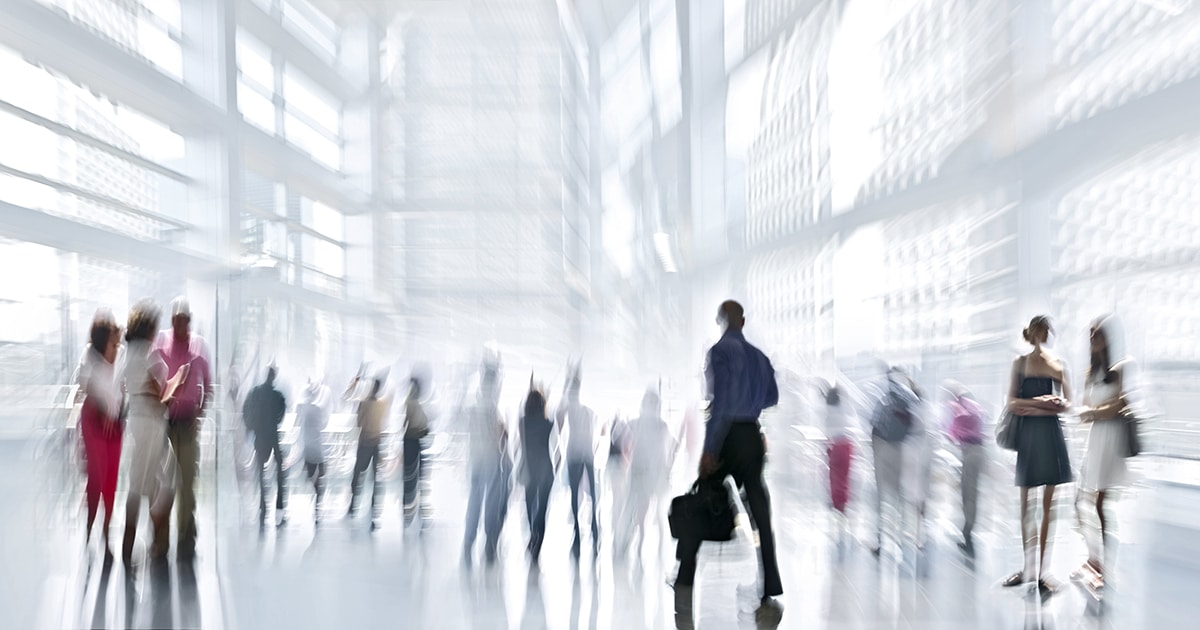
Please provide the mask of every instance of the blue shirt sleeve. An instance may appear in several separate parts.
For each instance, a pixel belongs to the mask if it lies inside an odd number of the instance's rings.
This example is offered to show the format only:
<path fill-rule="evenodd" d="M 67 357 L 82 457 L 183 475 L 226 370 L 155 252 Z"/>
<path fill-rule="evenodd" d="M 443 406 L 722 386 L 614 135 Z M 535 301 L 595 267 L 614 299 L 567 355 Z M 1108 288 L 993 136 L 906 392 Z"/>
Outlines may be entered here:
<path fill-rule="evenodd" d="M 703 452 L 715 458 L 719 455 L 723 442 L 730 429 L 731 418 L 726 408 L 729 402 L 729 394 L 727 390 L 730 376 L 728 372 L 728 358 L 719 343 L 710 350 L 706 367 L 706 378 L 710 399 Z"/>
<path fill-rule="evenodd" d="M 766 397 L 764 401 L 763 408 L 769 408 L 777 405 L 779 400 L 779 393 L 774 369 L 769 359 L 764 354 L 762 358 L 764 366 L 764 376 L 767 384 Z"/>

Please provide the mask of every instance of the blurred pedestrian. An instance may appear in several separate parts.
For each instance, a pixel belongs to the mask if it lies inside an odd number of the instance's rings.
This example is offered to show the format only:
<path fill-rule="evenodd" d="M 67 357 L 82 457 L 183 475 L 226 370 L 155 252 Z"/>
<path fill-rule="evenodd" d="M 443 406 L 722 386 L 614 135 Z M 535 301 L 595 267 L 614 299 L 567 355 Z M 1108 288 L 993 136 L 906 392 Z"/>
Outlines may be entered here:
<path fill-rule="evenodd" d="M 978 490 L 980 477 L 986 458 L 983 428 L 985 413 L 968 389 L 959 383 L 951 382 L 945 386 L 950 395 L 947 405 L 950 421 L 947 432 L 950 441 L 960 448 L 961 472 L 960 486 L 963 516 L 962 539 L 957 545 L 969 557 L 974 557 L 975 551 L 973 532 L 978 510 Z"/>
<path fill-rule="evenodd" d="M 888 370 L 886 388 L 871 417 L 871 439 L 876 487 L 876 537 L 871 549 L 874 554 L 879 554 L 883 544 L 884 530 L 890 527 L 898 534 L 903 531 L 907 502 L 903 490 L 905 442 L 913 431 L 919 402 L 910 385 L 910 381 L 901 368 L 893 367 Z M 898 522 L 892 523 L 886 518 L 884 507 L 889 503 L 896 509 Z"/>
<path fill-rule="evenodd" d="M 185 365 L 190 366 L 168 406 L 168 438 L 178 466 L 177 492 L 174 498 L 178 505 L 176 512 L 177 534 L 177 557 L 186 560 L 195 555 L 197 530 L 195 522 L 195 486 L 200 464 L 199 435 L 201 420 L 213 395 L 208 347 L 203 337 L 191 332 L 192 314 L 188 300 L 178 296 L 171 304 L 172 330 L 160 332 L 155 347 L 162 355 L 169 374 L 176 374 Z"/>
<path fill-rule="evenodd" d="M 717 322 L 726 329 L 720 340 L 709 350 L 706 365 L 706 376 L 710 398 L 709 415 L 699 470 L 699 477 L 721 479 L 731 475 L 739 487 L 744 488 L 751 517 L 757 527 L 763 580 L 762 602 L 766 605 L 783 592 L 775 551 L 769 496 L 763 477 L 766 447 L 759 420 L 762 411 L 777 404 L 779 396 L 774 369 L 769 360 L 759 349 L 747 342 L 742 332 L 745 323 L 743 307 L 731 299 L 720 306 Z M 697 556 L 701 540 L 679 539 L 676 554 L 680 564 L 675 583 L 676 587 L 691 587 L 694 582 Z"/>
<path fill-rule="evenodd" d="M 465 413 L 469 444 L 469 460 L 470 480 L 463 547 L 463 561 L 468 567 L 473 563 L 474 545 L 482 516 L 484 522 L 485 544 L 485 558 L 489 564 L 495 561 L 498 547 L 498 536 L 505 517 L 509 493 L 508 477 L 512 471 L 506 471 L 505 464 L 511 465 L 506 452 L 505 425 L 499 406 L 500 384 L 500 366 L 498 354 L 487 353 L 481 365 L 476 402 Z"/>
<path fill-rule="evenodd" d="M 854 444 L 850 421 L 851 413 L 848 401 L 844 403 L 840 388 L 835 384 L 830 384 L 823 392 L 824 404 L 825 432 L 828 440 L 827 453 L 831 505 L 845 523 L 846 507 L 850 497 L 850 475 L 854 452 Z"/>
<path fill-rule="evenodd" d="M 538 562 L 544 540 L 548 502 L 554 478 L 554 465 L 550 454 L 553 423 L 547 416 L 545 395 L 533 383 L 531 378 L 530 389 L 526 398 L 520 425 L 522 452 L 522 476 L 525 487 L 526 512 L 530 528 L 530 537 L 528 548 L 533 564 Z"/>
<path fill-rule="evenodd" d="M 323 433 L 328 425 L 330 400 L 331 396 L 329 389 L 321 380 L 310 380 L 304 390 L 301 403 L 296 408 L 297 421 L 300 428 L 306 477 L 313 485 L 315 497 L 314 502 L 314 522 L 319 523 L 321 519 L 322 505 L 326 486 L 325 482 L 327 451 Z"/>
<path fill-rule="evenodd" d="M 579 364 L 569 369 L 565 389 L 567 398 L 555 414 L 560 436 L 565 426 L 567 439 L 566 452 L 566 464 L 571 495 L 571 504 L 574 523 L 574 538 L 571 549 L 572 556 L 580 556 L 581 539 L 579 510 L 582 498 L 580 490 L 583 482 L 586 478 L 590 506 L 592 551 L 594 556 L 599 551 L 599 535 L 597 518 L 594 456 L 596 425 L 594 412 L 580 402 L 581 374 Z"/>
<path fill-rule="evenodd" d="M 257 474 L 260 488 L 260 500 L 258 518 L 260 527 L 265 526 L 268 490 L 265 469 L 273 456 L 276 470 L 276 499 L 275 506 L 279 527 L 286 525 L 286 479 L 279 433 L 279 428 L 285 417 L 287 405 L 284 395 L 275 385 L 277 368 L 273 365 L 268 367 L 265 381 L 251 389 L 243 405 L 243 420 L 254 435 Z"/>
<path fill-rule="evenodd" d="M 381 442 L 391 401 L 383 395 L 384 382 L 380 376 L 370 380 L 369 388 L 365 396 L 357 402 L 356 418 L 359 434 L 355 465 L 352 473 L 351 502 L 346 517 L 351 518 L 356 517 L 358 502 L 361 494 L 363 478 L 369 468 L 372 468 L 373 487 L 371 503 L 372 516 L 371 523 L 371 531 L 377 530 L 379 526 L 378 520 L 381 516 L 383 492 L 383 464 L 381 456 Z M 347 393 L 356 392 L 360 384 L 361 376 L 356 376 Z"/>
<path fill-rule="evenodd" d="M 90 341 L 79 369 L 79 385 L 84 393 L 80 423 L 86 458 L 87 539 L 89 543 L 101 502 L 104 508 L 101 545 L 106 557 L 111 555 L 109 534 L 119 470 L 124 425 L 123 394 L 114 369 L 121 343 L 120 330 L 111 311 L 103 307 L 95 313 L 89 332 Z"/>
<path fill-rule="evenodd" d="M 1023 332 L 1023 337 L 1032 347 L 1032 351 L 1013 360 L 1007 410 L 1016 416 L 1016 484 L 1020 489 L 1022 535 L 1025 561 L 1022 570 L 1004 579 L 1003 586 L 1010 587 L 1035 581 L 1042 595 L 1054 594 L 1058 586 L 1048 575 L 1048 552 L 1053 520 L 1053 497 L 1057 485 L 1071 482 L 1073 478 L 1063 431 L 1059 414 L 1069 409 L 1070 391 L 1064 362 L 1049 351 L 1054 333 L 1048 316 L 1040 315 L 1033 318 Z M 1041 521 L 1039 529 L 1029 502 L 1031 492 L 1039 487 L 1043 488 Z"/>
<path fill-rule="evenodd" d="M 1090 327 L 1090 359 L 1085 381 L 1083 408 L 1080 412 L 1080 420 L 1089 427 L 1087 447 L 1081 468 L 1079 484 L 1080 496 L 1075 506 L 1079 512 L 1081 529 L 1088 551 L 1088 561 L 1072 575 L 1073 579 L 1084 580 L 1094 593 L 1099 593 L 1105 586 L 1108 569 L 1115 554 L 1116 538 L 1111 535 L 1114 522 L 1110 511 L 1115 491 L 1126 484 L 1128 473 L 1125 458 L 1130 454 L 1124 414 L 1128 410 L 1131 393 L 1133 362 L 1125 353 L 1123 336 L 1115 316 L 1106 316 L 1093 321 Z M 1086 500 L 1090 500 L 1098 517 L 1099 531 L 1091 531 L 1083 525 L 1082 512 Z"/>
<path fill-rule="evenodd" d="M 631 550 L 639 557 L 645 542 L 645 523 L 649 514 L 667 488 L 671 459 L 675 449 L 669 428 L 661 416 L 661 400 L 656 390 L 651 389 L 644 393 L 639 416 L 630 423 L 627 435 L 629 454 L 629 481 L 624 512 L 623 525 L 626 544 L 621 546 L 625 552 Z M 660 524 L 656 509 L 654 515 L 656 527 Z"/>
<path fill-rule="evenodd" d="M 932 468 L 935 449 L 941 438 L 941 431 L 936 423 L 927 421 L 930 413 L 923 391 L 910 376 L 906 374 L 907 386 L 917 400 L 911 410 L 912 422 L 908 437 L 902 444 L 903 453 L 902 458 L 903 471 L 902 488 L 906 518 L 910 513 L 914 516 L 912 536 L 915 546 L 923 550 L 925 541 L 925 521 L 929 496 L 932 490 Z"/>
<path fill-rule="evenodd" d="M 427 462 L 423 444 L 430 431 L 429 420 L 421 402 L 425 389 L 424 384 L 428 377 L 423 367 L 418 367 L 410 377 L 408 395 L 405 402 L 405 428 L 403 441 L 404 493 L 404 515 L 406 527 L 415 521 L 420 509 L 422 529 L 428 509 L 427 498 L 422 495 L 426 487 Z"/>
<path fill-rule="evenodd" d="M 185 363 L 168 381 L 167 366 L 161 353 L 153 348 L 162 311 L 151 299 L 135 302 L 129 313 L 126 335 L 126 350 L 121 375 L 128 398 L 128 429 L 132 444 L 130 449 L 123 558 L 126 564 L 131 564 L 142 498 L 149 500 L 153 541 L 149 553 L 150 558 L 161 558 L 169 546 L 169 496 L 164 499 L 159 492 L 170 492 L 171 482 L 163 479 L 166 470 L 174 473 L 167 436 L 167 403 L 175 388 L 186 378 L 189 368 Z M 168 511 L 161 511 L 165 502 Z"/>

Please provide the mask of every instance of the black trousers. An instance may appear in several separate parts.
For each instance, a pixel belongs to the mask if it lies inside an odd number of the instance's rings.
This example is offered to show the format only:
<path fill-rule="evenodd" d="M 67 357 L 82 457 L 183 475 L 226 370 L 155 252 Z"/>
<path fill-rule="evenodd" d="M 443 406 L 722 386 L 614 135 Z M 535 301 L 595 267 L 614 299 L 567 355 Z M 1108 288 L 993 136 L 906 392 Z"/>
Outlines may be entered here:
<path fill-rule="evenodd" d="M 419 508 L 423 520 L 429 515 L 429 506 L 427 505 L 426 472 L 427 461 L 421 438 L 413 437 L 405 437 L 403 441 L 404 493 L 404 514 L 406 524 L 413 522 Z"/>
<path fill-rule="evenodd" d="M 579 517 L 580 487 L 585 477 L 587 481 L 588 493 L 591 498 L 591 530 L 593 545 L 598 545 L 598 528 L 596 506 L 596 496 L 594 466 L 592 460 L 581 460 L 577 461 L 567 460 L 568 479 L 571 492 L 572 510 L 575 528 L 575 540 L 574 544 L 577 550 L 581 537 Z"/>
<path fill-rule="evenodd" d="M 552 468 L 546 467 L 545 469 L 531 470 L 530 477 L 525 489 L 525 496 L 527 515 L 530 528 L 530 536 L 529 549 L 534 560 L 538 559 L 544 538 L 549 495 L 554 481 L 554 473 Z"/>
<path fill-rule="evenodd" d="M 256 436 L 255 445 L 257 465 L 257 471 L 260 488 L 260 501 L 259 512 L 260 520 L 265 518 L 268 490 L 265 472 L 267 461 L 273 454 L 276 473 L 276 499 L 275 506 L 278 511 L 284 509 L 286 504 L 286 479 L 283 468 L 283 456 L 277 434 L 262 437 Z"/>
<path fill-rule="evenodd" d="M 356 512 L 362 487 L 362 479 L 368 468 L 373 468 L 373 475 L 372 510 L 373 518 L 378 518 L 381 512 L 383 487 L 382 464 L 380 449 L 381 445 L 380 438 L 365 438 L 360 436 L 358 445 L 355 465 L 352 478 L 350 514 Z"/>
<path fill-rule="evenodd" d="M 715 476 L 722 479 L 726 476 L 732 476 L 738 487 L 744 490 L 751 518 L 757 528 L 760 544 L 760 560 L 764 581 L 764 596 L 777 596 L 783 593 L 777 562 L 771 518 L 769 495 L 762 476 L 764 466 L 765 450 L 760 428 L 757 423 L 735 422 L 725 440 L 719 456 L 720 461 Z M 680 565 L 676 583 L 682 586 L 693 585 L 696 569 L 696 557 L 702 541 L 695 539 L 680 539 L 677 546 L 677 555 Z"/>

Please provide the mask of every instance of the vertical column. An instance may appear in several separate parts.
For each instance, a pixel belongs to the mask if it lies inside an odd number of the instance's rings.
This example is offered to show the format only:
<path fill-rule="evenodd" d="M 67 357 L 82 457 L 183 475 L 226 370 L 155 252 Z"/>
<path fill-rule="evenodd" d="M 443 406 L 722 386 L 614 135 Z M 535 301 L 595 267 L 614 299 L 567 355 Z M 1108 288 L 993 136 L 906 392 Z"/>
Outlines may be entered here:
<path fill-rule="evenodd" d="M 1014 6 L 1010 14 L 1013 42 L 1010 48 L 1013 67 L 1013 80 L 1011 85 L 1013 121 L 1012 135 L 1023 145 L 1045 134 L 1051 128 L 1052 96 L 1049 75 L 1052 43 L 1050 31 L 1053 17 L 1047 3 L 1013 0 Z M 1050 300 L 1052 223 L 1050 218 L 1059 198 L 1058 193 L 1038 193 L 1038 197 L 1022 197 L 1018 209 L 1018 251 L 1017 317 L 1026 319 L 1035 313 L 1052 313 Z M 1022 178 L 1038 165 L 1024 163 L 1021 167 Z"/>
<path fill-rule="evenodd" d="M 390 257 L 394 231 L 386 205 L 387 194 L 382 165 L 382 84 L 380 54 L 384 25 L 381 19 L 366 13 L 356 13 L 341 22 L 342 38 L 337 66 L 340 74 L 361 90 L 359 97 L 343 104 L 343 168 L 348 182 L 364 200 L 364 213 L 345 216 L 347 295 L 351 303 L 366 305 L 373 313 L 368 321 L 360 321 L 348 327 L 362 331 L 364 343 L 385 354 L 395 351 L 397 340 L 395 327 L 383 313 L 394 310 L 395 292 L 391 283 Z"/>

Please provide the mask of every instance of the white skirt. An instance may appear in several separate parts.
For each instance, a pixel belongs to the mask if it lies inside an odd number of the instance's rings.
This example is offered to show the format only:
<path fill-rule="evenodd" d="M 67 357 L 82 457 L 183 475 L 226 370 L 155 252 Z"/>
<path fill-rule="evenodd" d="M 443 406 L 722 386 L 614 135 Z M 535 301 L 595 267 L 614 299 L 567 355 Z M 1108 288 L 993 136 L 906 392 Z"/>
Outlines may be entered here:
<path fill-rule="evenodd" d="M 129 494 L 154 497 L 160 487 L 169 450 L 167 435 L 167 422 L 164 416 L 132 405 L 129 418 L 129 436 L 132 440 L 132 446 L 129 450 L 130 455 L 128 472 Z"/>
<path fill-rule="evenodd" d="M 1120 419 L 1094 421 L 1089 430 L 1087 449 L 1083 461 L 1080 479 L 1081 486 L 1084 490 L 1092 492 L 1110 489 L 1125 485 L 1127 475 L 1126 456 L 1126 439 L 1124 422 Z"/>

